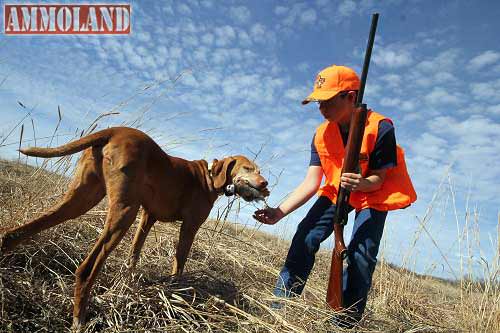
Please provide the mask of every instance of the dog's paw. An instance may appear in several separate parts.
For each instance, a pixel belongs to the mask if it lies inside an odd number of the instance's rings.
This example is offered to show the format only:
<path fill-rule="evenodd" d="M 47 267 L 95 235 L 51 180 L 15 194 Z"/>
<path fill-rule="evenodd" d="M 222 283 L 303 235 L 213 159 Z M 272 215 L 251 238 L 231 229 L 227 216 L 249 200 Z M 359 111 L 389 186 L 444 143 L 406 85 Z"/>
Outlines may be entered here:
<path fill-rule="evenodd" d="M 83 325 L 79 320 L 75 318 L 72 325 L 71 330 L 72 333 L 79 333 L 83 331 Z"/>
<path fill-rule="evenodd" d="M 139 259 L 138 256 L 131 254 L 125 264 L 125 266 L 128 272 L 131 273 L 135 271 L 136 269 L 137 263 Z"/>

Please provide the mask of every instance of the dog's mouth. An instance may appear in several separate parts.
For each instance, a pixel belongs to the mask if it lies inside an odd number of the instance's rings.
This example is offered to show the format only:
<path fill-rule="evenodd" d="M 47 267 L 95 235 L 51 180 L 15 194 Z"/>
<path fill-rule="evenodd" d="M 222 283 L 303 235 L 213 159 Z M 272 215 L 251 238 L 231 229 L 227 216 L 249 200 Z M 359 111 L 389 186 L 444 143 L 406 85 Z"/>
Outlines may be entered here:
<path fill-rule="evenodd" d="M 247 202 L 263 200 L 268 196 L 269 196 L 270 192 L 266 187 L 260 189 L 252 185 L 248 180 L 241 179 L 234 183 L 235 187 L 235 192 Z"/>

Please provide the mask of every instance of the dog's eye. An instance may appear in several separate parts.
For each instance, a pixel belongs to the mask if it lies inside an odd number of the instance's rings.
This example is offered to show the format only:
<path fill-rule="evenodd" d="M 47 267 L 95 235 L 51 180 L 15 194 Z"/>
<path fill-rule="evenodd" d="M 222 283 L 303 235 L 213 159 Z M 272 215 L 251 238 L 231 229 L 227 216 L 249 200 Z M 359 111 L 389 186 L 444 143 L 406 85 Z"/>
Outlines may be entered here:
<path fill-rule="evenodd" d="M 251 172 L 253 169 L 251 167 L 245 166 L 242 168 L 246 171 Z"/>

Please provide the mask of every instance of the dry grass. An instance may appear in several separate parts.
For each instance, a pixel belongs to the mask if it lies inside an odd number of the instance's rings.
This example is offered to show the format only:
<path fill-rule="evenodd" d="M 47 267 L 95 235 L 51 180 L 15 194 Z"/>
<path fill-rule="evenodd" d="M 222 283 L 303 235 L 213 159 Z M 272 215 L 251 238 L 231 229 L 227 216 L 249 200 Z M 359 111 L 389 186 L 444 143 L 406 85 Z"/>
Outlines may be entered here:
<path fill-rule="evenodd" d="M 236 224 L 208 221 L 198 234 L 183 277 L 178 279 L 168 278 L 178 229 L 178 224 L 157 223 L 147 241 L 136 270 L 132 275 L 124 268 L 133 233 L 132 229 L 108 259 L 93 291 L 94 297 L 89 306 L 87 332 L 322 332 L 342 332 L 327 321 L 332 313 L 324 302 L 330 257 L 329 251 L 320 251 L 315 268 L 301 298 L 289 300 L 283 310 L 271 311 L 268 306 L 273 299 L 272 290 L 276 276 L 286 255 L 288 243 L 277 238 Z M 72 299 L 75 270 L 97 238 L 103 226 L 106 206 L 104 202 L 83 216 L 41 233 L 12 253 L 0 258 L 0 332 L 54 332 L 67 331 L 71 324 Z M 357 332 L 500 332 L 500 295 L 498 283 L 490 282 L 477 283 L 470 280 L 452 283 L 425 276 L 418 276 L 407 270 L 393 267 L 382 260 L 377 268 L 366 315 L 358 328 Z M 67 185 L 67 178 L 59 175 L 68 170 L 70 163 L 66 160 L 53 164 L 51 172 L 0 160 L 0 229 L 24 223 L 52 205 L 60 199 Z"/>

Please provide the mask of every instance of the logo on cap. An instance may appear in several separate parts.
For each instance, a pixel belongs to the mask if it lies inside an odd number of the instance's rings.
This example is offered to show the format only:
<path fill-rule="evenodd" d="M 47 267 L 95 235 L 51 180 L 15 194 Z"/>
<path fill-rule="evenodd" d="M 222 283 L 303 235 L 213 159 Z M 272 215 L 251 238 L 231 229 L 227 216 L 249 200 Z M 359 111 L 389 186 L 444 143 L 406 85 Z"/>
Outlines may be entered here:
<path fill-rule="evenodd" d="M 325 83 L 325 78 L 324 78 L 319 75 L 318 76 L 318 77 L 316 81 L 316 86 L 317 88 L 321 88 L 323 83 Z"/>

